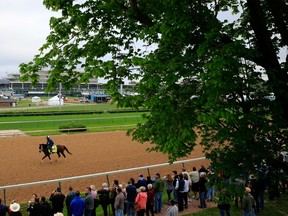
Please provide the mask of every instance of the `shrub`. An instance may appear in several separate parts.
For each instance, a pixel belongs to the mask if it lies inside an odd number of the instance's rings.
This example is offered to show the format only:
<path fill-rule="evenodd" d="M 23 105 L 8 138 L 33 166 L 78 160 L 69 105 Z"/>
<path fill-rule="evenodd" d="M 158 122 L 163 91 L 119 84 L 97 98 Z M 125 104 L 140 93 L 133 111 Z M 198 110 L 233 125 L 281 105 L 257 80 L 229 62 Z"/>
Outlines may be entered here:
<path fill-rule="evenodd" d="M 60 125 L 59 128 L 60 132 L 73 132 L 86 131 L 87 129 L 85 125 L 78 124 L 72 123 L 73 124 Z"/>

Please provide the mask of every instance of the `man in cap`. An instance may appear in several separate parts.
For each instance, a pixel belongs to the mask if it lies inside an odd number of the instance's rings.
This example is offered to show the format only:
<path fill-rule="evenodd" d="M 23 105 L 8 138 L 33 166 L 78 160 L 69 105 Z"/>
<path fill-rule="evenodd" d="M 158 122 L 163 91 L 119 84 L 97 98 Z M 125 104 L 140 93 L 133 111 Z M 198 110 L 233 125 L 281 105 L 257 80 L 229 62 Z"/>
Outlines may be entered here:
<path fill-rule="evenodd" d="M 60 212 L 62 213 L 63 211 L 65 196 L 61 191 L 61 189 L 59 186 L 55 191 L 54 190 L 50 196 L 49 200 L 51 201 L 52 205 L 52 209 L 54 214 Z"/>
<path fill-rule="evenodd" d="M 242 200 L 242 206 L 243 212 L 243 216 L 251 216 L 255 215 L 254 213 L 254 209 L 253 207 L 254 203 L 254 199 L 252 195 L 251 194 L 251 189 L 248 187 L 246 187 L 245 190 L 245 194 Z"/>

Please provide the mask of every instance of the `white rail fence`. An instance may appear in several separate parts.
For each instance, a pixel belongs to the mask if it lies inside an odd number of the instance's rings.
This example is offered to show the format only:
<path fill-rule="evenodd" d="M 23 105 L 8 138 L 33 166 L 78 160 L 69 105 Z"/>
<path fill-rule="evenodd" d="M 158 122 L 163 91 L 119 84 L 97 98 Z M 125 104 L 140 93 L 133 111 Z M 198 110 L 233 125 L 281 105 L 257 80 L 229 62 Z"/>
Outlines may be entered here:
<path fill-rule="evenodd" d="M 6 203 L 6 194 L 7 190 L 11 189 L 27 187 L 32 186 L 36 186 L 46 184 L 53 184 L 57 183 L 60 188 L 62 182 L 84 179 L 99 177 L 106 176 L 108 184 L 109 184 L 109 175 L 112 175 L 121 173 L 132 172 L 146 169 L 149 175 L 150 175 L 150 169 L 155 168 L 172 165 L 171 164 L 169 163 L 163 163 L 161 164 L 157 164 L 145 166 L 126 169 L 120 170 L 111 171 L 93 174 L 84 175 L 71 177 L 57 179 L 42 181 L 34 182 L 19 184 L 14 185 L 0 186 L 0 190 L 3 190 L 3 200 L 5 205 Z M 177 161 L 172 164 L 173 165 L 176 164 L 182 164 L 183 167 L 185 167 L 185 163 L 198 162 L 196 161 L 206 160 L 206 158 L 205 157 L 201 157 L 199 158 L 189 159 L 185 160 Z"/>

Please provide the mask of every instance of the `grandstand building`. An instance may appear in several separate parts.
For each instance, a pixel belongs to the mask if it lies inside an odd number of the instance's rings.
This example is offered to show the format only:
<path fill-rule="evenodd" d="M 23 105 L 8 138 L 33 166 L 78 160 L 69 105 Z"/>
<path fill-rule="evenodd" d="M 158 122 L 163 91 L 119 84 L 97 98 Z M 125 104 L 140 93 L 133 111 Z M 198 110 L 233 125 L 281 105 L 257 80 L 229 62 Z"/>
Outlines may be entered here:
<path fill-rule="evenodd" d="M 28 81 L 29 82 L 23 82 L 19 80 L 21 75 L 21 74 L 17 73 L 13 73 L 7 74 L 5 78 L 0 79 L 0 93 L 11 92 L 15 94 L 24 94 L 27 96 L 33 96 L 34 94 L 38 95 L 42 93 L 43 94 L 45 94 L 45 89 L 47 86 L 47 81 L 49 77 L 49 75 L 48 71 L 40 71 L 38 72 L 39 76 L 39 82 L 34 86 L 32 86 L 32 83 Z M 99 84 L 98 79 L 93 78 L 89 80 L 89 83 L 84 83 L 72 89 L 68 92 L 65 93 L 69 94 L 82 93 L 84 92 L 90 94 L 105 94 L 104 83 L 100 83 Z M 133 87 L 135 84 L 135 82 L 131 82 L 131 83 L 120 86 L 119 87 L 119 91 L 124 92 L 128 92 L 132 91 Z"/>

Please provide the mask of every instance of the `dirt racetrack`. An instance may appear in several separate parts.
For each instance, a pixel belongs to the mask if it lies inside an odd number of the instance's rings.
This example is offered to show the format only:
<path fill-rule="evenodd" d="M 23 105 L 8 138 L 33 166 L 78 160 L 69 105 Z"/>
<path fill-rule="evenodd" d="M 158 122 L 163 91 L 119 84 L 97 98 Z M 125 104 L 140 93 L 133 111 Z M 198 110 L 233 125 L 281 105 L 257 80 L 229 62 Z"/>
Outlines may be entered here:
<path fill-rule="evenodd" d="M 0 140 L 0 186 L 11 185 L 25 183 L 48 180 L 111 171 L 128 168 L 150 165 L 167 162 L 167 155 L 154 152 L 149 153 L 145 150 L 151 144 L 140 144 L 130 139 L 123 130 L 115 132 L 92 133 L 63 135 L 51 136 L 55 143 L 65 145 L 73 155 L 68 155 L 66 160 L 60 158 L 56 163 L 57 154 L 52 155 L 53 162 L 51 165 L 46 158 L 42 164 L 41 159 L 44 155 L 38 151 L 39 144 L 47 142 L 44 136 L 39 137 L 31 137 L 27 136 L 21 137 L 1 137 Z M 7 203 L 15 199 L 20 202 L 24 202 L 30 199 L 32 192 L 42 196 L 49 196 L 52 190 L 54 190 L 59 184 L 46 184 L 46 185 L 26 187 L 24 188 L 10 189 L 6 191 Z M 85 187 L 94 184 L 98 189 L 102 183 L 107 181 L 106 177 L 99 177 L 97 178 L 71 181 L 62 183 L 63 193 L 67 195 L 68 187 L 71 184 L 75 190 L 84 191 Z M 126 183 L 129 178 L 134 177 L 137 181 L 137 177 L 140 171 L 132 173 L 125 173 L 114 176 L 109 174 L 109 183 L 118 178 L 121 183 Z M 160 172 L 162 176 L 174 170 L 181 170 L 182 165 L 173 165 L 156 169 L 151 169 L 150 173 L 153 178 L 155 172 Z M 189 158 L 194 158 L 203 156 L 200 146 L 196 148 Z M 189 170 L 194 166 L 199 167 L 201 163 L 206 164 L 202 161 L 196 163 L 184 165 Z M 140 172 L 148 176 L 147 169 Z M 0 191 L 0 198 L 3 198 L 3 191 Z"/>

